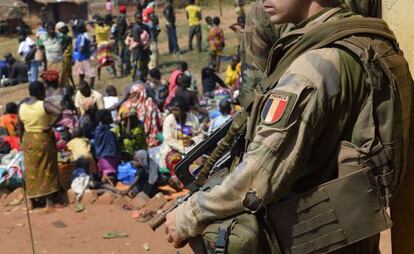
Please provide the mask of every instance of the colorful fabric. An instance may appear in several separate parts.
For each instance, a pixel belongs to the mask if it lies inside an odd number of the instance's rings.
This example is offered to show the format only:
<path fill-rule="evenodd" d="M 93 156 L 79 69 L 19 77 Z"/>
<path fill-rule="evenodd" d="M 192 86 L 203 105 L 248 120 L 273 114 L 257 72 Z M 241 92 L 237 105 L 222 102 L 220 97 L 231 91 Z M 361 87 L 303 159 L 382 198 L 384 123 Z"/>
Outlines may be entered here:
<path fill-rule="evenodd" d="M 164 106 L 164 110 L 165 110 L 175 96 L 176 89 L 178 85 L 177 82 L 178 77 L 184 73 L 180 70 L 176 70 L 171 73 L 169 83 L 168 92 L 169 90 L 168 96 L 165 101 Z"/>
<path fill-rule="evenodd" d="M 146 149 L 148 148 L 146 141 L 144 126 L 141 124 L 131 130 L 129 134 L 121 133 L 121 128 L 120 126 L 116 126 L 113 130 L 113 131 L 121 142 L 120 143 L 120 149 L 122 156 L 124 160 L 131 160 L 135 152 L 139 150 Z M 129 137 L 124 137 L 127 136 Z"/>
<path fill-rule="evenodd" d="M 197 143 L 203 138 L 198 118 L 193 114 L 187 111 L 185 119 L 185 124 L 181 125 L 177 122 L 173 114 L 169 114 L 165 119 L 163 125 L 163 131 L 164 141 L 161 147 L 160 154 L 160 167 L 167 168 L 167 156 L 171 150 L 179 152 L 180 154 L 184 154 L 189 148 L 192 142 Z"/>
<path fill-rule="evenodd" d="M 70 109 L 66 109 L 62 112 L 62 116 L 61 120 L 55 125 L 63 126 L 66 127 L 71 134 L 72 134 L 74 129 L 78 127 L 79 127 L 80 123 L 79 124 L 79 119 L 75 111 L 69 110 Z"/>
<path fill-rule="evenodd" d="M 154 4 L 152 3 L 150 3 L 143 11 L 142 13 L 143 23 L 148 25 L 152 25 L 151 15 L 154 14 L 154 7 L 153 9 Z"/>
<path fill-rule="evenodd" d="M 28 197 L 31 198 L 42 197 L 59 191 L 58 174 L 57 154 L 54 135 L 51 132 L 47 133 L 39 133 L 25 132 L 23 138 L 23 146 L 24 160 L 26 168 L 26 173 L 25 177 L 26 183 L 26 192 Z"/>
<path fill-rule="evenodd" d="M 138 83 L 131 86 L 129 93 L 128 98 L 121 106 L 119 114 L 123 119 L 127 116 L 132 112 L 136 112 L 138 119 L 144 124 L 144 128 L 148 146 L 152 147 L 156 146 L 160 144 L 160 142 L 157 138 L 157 136 L 160 132 L 162 124 L 162 117 L 157 105 L 153 100 L 146 95 L 145 88 L 143 84 Z"/>
<path fill-rule="evenodd" d="M 17 134 L 17 130 L 18 116 L 15 114 L 6 114 L 0 117 L 0 127 L 5 128 L 7 131 L 9 136 L 16 136 Z"/>
<path fill-rule="evenodd" d="M 113 64 L 114 62 L 114 60 L 112 54 L 112 49 L 111 44 L 107 41 L 98 44 L 97 51 L 97 56 L 98 64 L 101 66 L 108 66 Z"/>
<path fill-rule="evenodd" d="M 48 39 L 48 35 L 46 29 L 41 26 L 42 27 L 39 27 L 36 33 L 37 40 L 37 44 L 39 47 L 44 46 L 44 41 Z"/>
<path fill-rule="evenodd" d="M 224 34 L 223 30 L 219 27 L 218 26 L 214 26 L 210 29 L 208 39 L 210 47 L 210 48 L 212 51 L 216 51 L 217 53 L 221 53 L 224 47 L 224 43 L 225 39 L 224 38 Z"/>
<path fill-rule="evenodd" d="M 117 173 L 117 169 L 121 161 L 119 157 L 110 156 L 106 156 L 101 158 L 98 160 L 98 172 L 103 174 L 103 175 L 107 176 L 111 174 L 115 174 Z"/>
<path fill-rule="evenodd" d="M 43 71 L 40 75 L 40 77 L 43 81 L 48 82 L 54 82 L 59 80 L 59 72 L 58 72 L 54 70 L 45 70 L 47 71 Z"/>
<path fill-rule="evenodd" d="M 182 154 L 174 150 L 172 150 L 167 154 L 165 163 L 167 168 L 169 171 L 171 175 L 171 176 L 175 176 L 175 167 L 182 158 Z"/>
<path fill-rule="evenodd" d="M 11 146 L 9 147 L 13 150 L 17 150 L 20 151 L 21 147 L 20 146 L 20 141 L 18 137 L 16 136 L 4 136 L 3 135 L 2 140 L 6 142 Z"/>

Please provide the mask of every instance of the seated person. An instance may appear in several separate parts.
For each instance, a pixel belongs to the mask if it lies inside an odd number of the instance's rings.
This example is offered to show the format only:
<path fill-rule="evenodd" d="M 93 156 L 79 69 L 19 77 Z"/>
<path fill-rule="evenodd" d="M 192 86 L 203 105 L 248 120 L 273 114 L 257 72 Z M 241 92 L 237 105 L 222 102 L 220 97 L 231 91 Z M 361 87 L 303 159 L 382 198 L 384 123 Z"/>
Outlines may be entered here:
<path fill-rule="evenodd" d="M 219 108 L 220 114 L 212 120 L 212 121 L 208 130 L 208 134 L 211 134 L 214 130 L 218 128 L 223 124 L 231 117 L 230 114 L 230 113 L 232 109 L 231 102 L 227 99 L 222 99 L 219 104 Z"/>
<path fill-rule="evenodd" d="M 117 137 L 119 141 L 120 145 L 121 156 L 124 161 L 130 161 L 133 157 L 135 152 L 142 149 L 147 149 L 148 147 L 146 140 L 145 132 L 143 123 L 139 121 L 136 112 L 132 111 L 126 118 L 122 119 L 120 125 L 115 126 L 114 130 L 113 130 Z"/>
<path fill-rule="evenodd" d="M 8 53 L 5 57 L 6 61 L 9 66 L 9 73 L 10 85 L 14 85 L 28 82 L 28 69 L 27 64 L 17 60 L 13 57 L 11 53 Z"/>
<path fill-rule="evenodd" d="M 158 106 L 160 110 L 163 108 L 163 105 L 168 95 L 168 88 L 167 81 L 161 79 L 161 73 L 159 69 L 158 68 L 154 68 L 149 71 L 149 77 L 144 85 L 148 97 L 152 98 L 152 99 Z"/>
<path fill-rule="evenodd" d="M 234 56 L 232 59 L 231 63 L 229 64 L 227 68 L 226 73 L 225 83 L 227 87 L 234 91 L 238 89 L 240 84 L 239 80 L 241 73 L 241 66 L 240 62 L 238 58 Z"/>
<path fill-rule="evenodd" d="M 108 85 L 105 89 L 105 95 L 103 98 L 104 104 L 104 108 L 107 109 L 108 109 L 118 104 L 119 100 L 118 96 L 117 95 L 117 91 L 116 87 L 112 86 L 113 85 Z M 116 120 L 117 116 L 117 112 L 116 110 L 112 110 L 111 113 L 114 120 Z"/>
<path fill-rule="evenodd" d="M 17 136 L 18 111 L 18 107 L 15 102 L 10 102 L 6 104 L 6 105 L 4 113 L 5 114 L 0 117 L 0 127 L 5 128 L 7 131 L 9 136 Z"/>
<path fill-rule="evenodd" d="M 203 95 L 207 97 L 213 97 L 214 90 L 216 89 L 217 84 L 221 86 L 222 87 L 226 87 L 226 85 L 222 79 L 216 74 L 215 65 L 212 63 L 206 67 L 202 69 L 202 71 L 201 75 L 202 79 Z"/>
<path fill-rule="evenodd" d="M 67 143 L 67 146 L 68 150 L 72 152 L 72 155 L 75 162 L 80 159 L 86 160 L 90 163 L 88 168 L 91 172 L 96 173 L 97 173 L 97 168 L 95 161 L 93 157 L 90 143 L 88 139 L 83 136 L 82 129 L 80 128 L 75 128 L 72 135 L 72 139 Z"/>
<path fill-rule="evenodd" d="M 108 178 L 114 185 L 116 182 L 117 168 L 121 161 L 120 156 L 120 152 L 118 147 L 117 140 L 115 134 L 111 130 L 111 126 L 110 126 L 113 122 L 112 116 L 109 110 L 104 109 L 98 111 L 96 115 L 96 119 L 99 124 L 96 128 L 94 136 L 94 140 L 95 154 L 98 160 L 98 172 L 102 174 L 103 176 Z"/>
<path fill-rule="evenodd" d="M 185 98 L 186 102 L 190 109 L 206 115 L 208 114 L 207 110 L 201 107 L 198 97 L 196 92 L 189 90 L 191 83 L 192 78 L 185 74 L 183 74 L 178 77 L 177 81 L 178 85 L 175 92 L 175 97 L 179 96 Z"/>
<path fill-rule="evenodd" d="M 75 130 L 75 129 L 80 127 L 80 122 L 77 114 L 77 110 L 74 104 L 74 102 L 72 98 L 74 93 L 74 88 L 71 86 L 67 85 L 62 88 L 62 99 L 61 103 L 62 113 L 62 118 L 57 124 L 57 125 L 66 127 L 71 134 L 73 134 Z"/>
<path fill-rule="evenodd" d="M 199 121 L 195 115 L 189 111 L 189 107 L 185 99 L 180 96 L 176 96 L 169 105 L 170 114 L 164 119 L 163 129 L 164 141 L 161 147 L 160 167 L 169 169 L 173 177 L 175 175 L 174 168 L 175 164 L 180 160 L 182 155 L 195 143 L 199 142 L 203 137 Z"/>
<path fill-rule="evenodd" d="M 131 162 L 134 167 L 139 170 L 137 172 L 137 177 L 135 181 L 131 187 L 137 186 L 134 192 L 138 193 L 138 192 L 142 191 L 148 195 L 149 197 L 153 197 L 157 192 L 157 186 L 161 184 L 162 180 L 161 181 L 162 176 L 159 171 L 160 169 L 159 165 L 152 159 L 151 159 L 146 150 L 138 150 L 135 154 Z"/>
<path fill-rule="evenodd" d="M 75 98 L 75 105 L 78 109 L 80 113 L 80 115 L 84 115 L 87 110 L 93 107 L 95 107 L 99 110 L 104 109 L 104 103 L 103 96 L 97 91 L 92 89 L 86 81 L 81 81 L 79 84 L 79 91 L 76 93 Z"/>

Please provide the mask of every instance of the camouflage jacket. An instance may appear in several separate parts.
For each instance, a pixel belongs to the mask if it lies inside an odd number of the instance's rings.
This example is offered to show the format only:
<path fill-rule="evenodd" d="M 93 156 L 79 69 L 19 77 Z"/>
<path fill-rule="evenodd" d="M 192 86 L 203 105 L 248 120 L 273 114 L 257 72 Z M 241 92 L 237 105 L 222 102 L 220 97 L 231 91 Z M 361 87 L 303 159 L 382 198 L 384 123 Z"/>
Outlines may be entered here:
<path fill-rule="evenodd" d="M 337 177 L 337 152 L 342 140 L 352 140 L 350 128 L 355 121 L 353 112 L 360 112 L 370 92 L 370 88 L 362 84 L 364 71 L 358 61 L 345 51 L 335 48 L 324 48 L 307 52 L 293 62 L 278 82 L 277 86 L 265 95 L 257 96 L 249 120 L 257 124 L 251 134 L 252 139 L 242 162 L 233 173 L 228 176 L 221 185 L 216 187 L 209 192 L 199 192 L 192 196 L 189 201 L 177 208 L 176 218 L 177 230 L 183 237 L 192 237 L 200 234 L 209 222 L 234 215 L 246 211 L 243 202 L 248 192 L 255 192 L 265 205 L 288 198 Z M 323 14 L 314 16 L 300 25 L 304 26 L 315 26 L 327 20 Z"/>

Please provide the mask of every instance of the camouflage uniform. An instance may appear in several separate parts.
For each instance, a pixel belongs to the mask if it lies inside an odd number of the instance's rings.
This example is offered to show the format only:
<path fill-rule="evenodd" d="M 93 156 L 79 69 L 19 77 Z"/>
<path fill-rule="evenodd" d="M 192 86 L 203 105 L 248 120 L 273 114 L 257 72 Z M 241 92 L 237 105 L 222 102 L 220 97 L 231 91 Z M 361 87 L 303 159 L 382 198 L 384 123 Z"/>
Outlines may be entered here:
<path fill-rule="evenodd" d="M 188 201 L 177 208 L 176 217 L 177 231 L 184 237 L 194 237 L 201 234 L 206 225 L 215 220 L 226 218 L 245 211 L 243 203 L 247 193 L 254 193 L 265 205 L 287 199 L 338 177 L 338 149 L 344 145 L 357 145 L 362 147 L 373 140 L 360 140 L 358 135 L 354 135 L 353 130 L 361 127 L 361 119 L 356 119 L 362 112 L 372 110 L 372 105 L 366 104 L 371 92 L 371 87 L 364 85 L 365 72 L 358 60 L 346 51 L 336 48 L 324 48 L 310 51 L 297 58 L 284 73 L 275 88 L 265 95 L 257 94 L 249 121 L 248 133 L 246 137 L 250 142 L 242 162 L 233 173 L 228 176 L 221 185 L 217 186 L 209 192 L 197 192 Z M 342 250 L 357 253 L 377 253 L 378 235 Z M 303 25 L 307 27 L 314 27 L 328 20 L 341 18 L 341 15 L 328 18 L 324 14 L 309 18 Z M 276 67 L 272 65 L 272 59 L 269 59 L 267 68 L 271 70 Z M 367 126 L 375 124 L 368 121 Z"/>

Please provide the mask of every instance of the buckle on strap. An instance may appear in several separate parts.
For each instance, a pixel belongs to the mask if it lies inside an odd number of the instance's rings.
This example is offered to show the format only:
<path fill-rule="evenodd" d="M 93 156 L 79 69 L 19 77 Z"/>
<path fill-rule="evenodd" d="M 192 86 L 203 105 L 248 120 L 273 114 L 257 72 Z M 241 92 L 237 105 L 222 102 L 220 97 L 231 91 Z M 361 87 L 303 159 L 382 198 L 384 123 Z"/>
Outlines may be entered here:
<path fill-rule="evenodd" d="M 234 219 L 228 221 L 224 221 L 221 226 L 220 225 L 215 245 L 215 247 L 214 254 L 223 254 L 227 253 L 228 241 L 229 235 L 231 230 L 233 226 L 237 221 L 238 220 L 234 218 Z"/>
<path fill-rule="evenodd" d="M 395 177 L 395 170 L 390 170 L 390 171 L 383 174 L 382 174 L 375 176 L 376 181 L 380 186 L 385 187 L 390 187 L 394 183 Z"/>

